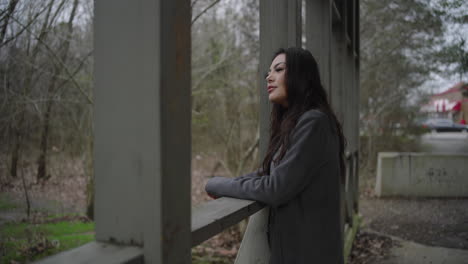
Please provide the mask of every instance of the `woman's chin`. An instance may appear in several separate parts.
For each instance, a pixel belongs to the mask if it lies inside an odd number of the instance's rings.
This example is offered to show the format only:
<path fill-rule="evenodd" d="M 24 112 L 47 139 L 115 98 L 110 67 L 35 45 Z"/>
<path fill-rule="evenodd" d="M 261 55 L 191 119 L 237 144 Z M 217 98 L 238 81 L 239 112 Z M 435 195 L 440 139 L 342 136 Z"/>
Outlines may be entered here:
<path fill-rule="evenodd" d="M 269 101 L 273 104 L 281 105 L 282 106 L 286 108 L 287 108 L 288 104 L 281 100 L 275 100 L 274 98 L 272 99 L 269 98 Z"/>
<path fill-rule="evenodd" d="M 279 104 L 281 100 L 280 101 L 278 97 L 273 94 L 275 93 L 272 93 L 268 95 L 270 96 L 268 97 L 270 102 L 272 103 Z"/>

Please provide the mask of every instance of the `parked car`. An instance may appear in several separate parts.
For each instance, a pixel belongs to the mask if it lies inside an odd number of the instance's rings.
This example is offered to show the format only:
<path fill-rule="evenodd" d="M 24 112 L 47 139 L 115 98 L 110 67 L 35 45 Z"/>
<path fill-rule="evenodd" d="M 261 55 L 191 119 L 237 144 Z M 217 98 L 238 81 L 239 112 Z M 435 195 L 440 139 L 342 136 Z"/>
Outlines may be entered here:
<path fill-rule="evenodd" d="M 468 132 L 468 126 L 461 124 L 454 123 L 453 120 L 444 118 L 434 118 L 432 119 L 428 119 L 427 121 L 423 123 L 423 127 L 430 129 L 433 132 Z"/>

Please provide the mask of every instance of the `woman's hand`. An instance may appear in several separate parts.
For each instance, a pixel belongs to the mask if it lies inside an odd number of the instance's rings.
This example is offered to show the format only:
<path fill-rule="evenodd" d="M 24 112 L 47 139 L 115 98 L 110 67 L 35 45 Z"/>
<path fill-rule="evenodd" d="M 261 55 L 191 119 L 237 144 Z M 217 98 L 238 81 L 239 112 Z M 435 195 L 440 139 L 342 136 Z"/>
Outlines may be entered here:
<path fill-rule="evenodd" d="M 208 196 L 212 198 L 212 199 L 216 199 L 221 198 L 207 192 Z"/>

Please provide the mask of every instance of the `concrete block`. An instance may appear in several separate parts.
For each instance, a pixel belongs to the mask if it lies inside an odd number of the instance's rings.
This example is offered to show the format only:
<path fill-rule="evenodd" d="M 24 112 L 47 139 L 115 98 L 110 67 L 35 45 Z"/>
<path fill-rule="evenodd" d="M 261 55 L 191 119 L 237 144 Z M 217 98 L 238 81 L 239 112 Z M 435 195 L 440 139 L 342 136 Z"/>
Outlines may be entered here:
<path fill-rule="evenodd" d="M 378 154 L 377 176 L 375 190 L 378 197 L 389 196 L 429 197 L 468 197 L 468 154 L 422 153 L 408 153 L 382 152 Z"/>

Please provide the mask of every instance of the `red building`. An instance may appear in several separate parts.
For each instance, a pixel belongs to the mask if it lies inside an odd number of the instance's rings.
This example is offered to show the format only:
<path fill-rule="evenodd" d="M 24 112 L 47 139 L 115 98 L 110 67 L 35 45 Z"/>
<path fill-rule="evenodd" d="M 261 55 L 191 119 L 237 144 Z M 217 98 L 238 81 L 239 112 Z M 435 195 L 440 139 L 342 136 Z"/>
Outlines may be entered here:
<path fill-rule="evenodd" d="M 426 112 L 431 117 L 452 118 L 454 122 L 461 123 L 466 123 L 468 120 L 468 83 L 459 82 L 447 90 L 437 94 L 431 96 L 429 103 L 421 107 L 421 111 Z"/>

